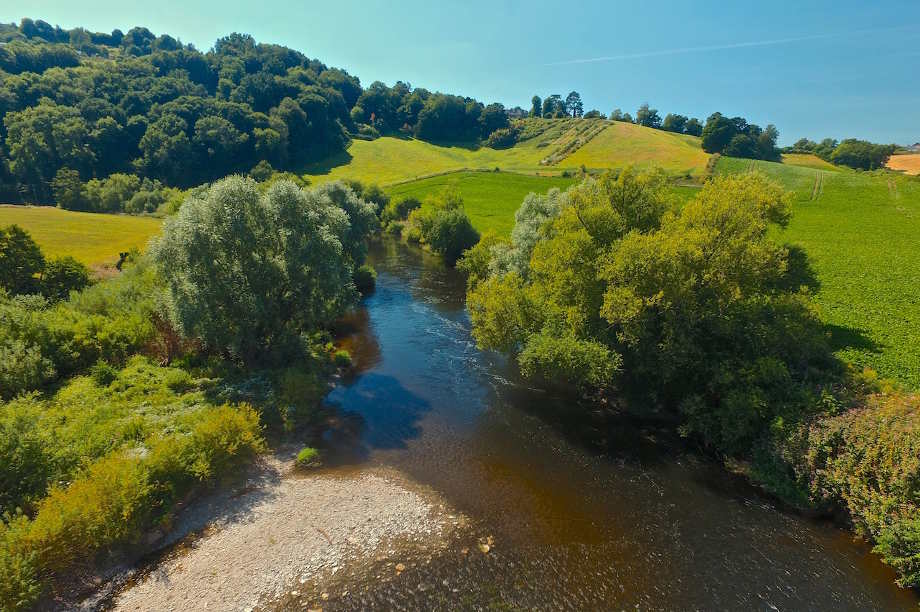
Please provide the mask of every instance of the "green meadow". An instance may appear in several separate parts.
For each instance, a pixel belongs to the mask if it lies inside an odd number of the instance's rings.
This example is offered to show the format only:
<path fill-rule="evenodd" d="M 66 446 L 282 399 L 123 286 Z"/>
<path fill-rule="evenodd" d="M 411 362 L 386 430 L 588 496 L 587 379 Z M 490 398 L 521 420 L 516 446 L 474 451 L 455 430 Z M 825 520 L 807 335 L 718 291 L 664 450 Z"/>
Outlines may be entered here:
<path fill-rule="evenodd" d="M 0 227 L 15 224 L 28 231 L 46 256 L 72 256 L 86 265 L 93 266 L 118 262 L 119 253 L 135 248 L 143 250 L 150 238 L 160 232 L 161 220 L 153 217 L 77 212 L 44 206 L 39 207 L 3 205 L 0 209 Z"/>
<path fill-rule="evenodd" d="M 887 172 L 862 172 L 839 169 L 825 171 L 768 162 L 722 158 L 717 167 L 717 172 L 761 171 L 795 193 L 792 221 L 778 237 L 788 244 L 801 247 L 808 254 L 816 279 L 815 300 L 840 357 L 860 367 L 867 366 L 910 387 L 920 387 L 920 230 L 920 180 Z"/>
<path fill-rule="evenodd" d="M 386 189 L 393 198 L 414 197 L 422 200 L 427 196 L 441 192 L 447 189 L 455 189 L 459 191 L 463 199 L 465 209 L 475 228 L 481 233 L 491 229 L 501 235 L 509 235 L 514 223 L 514 214 L 527 194 L 532 192 L 545 193 L 555 186 L 563 190 L 574 182 L 573 178 L 535 176 L 507 173 L 481 172 L 460 172 L 397 185 Z"/>

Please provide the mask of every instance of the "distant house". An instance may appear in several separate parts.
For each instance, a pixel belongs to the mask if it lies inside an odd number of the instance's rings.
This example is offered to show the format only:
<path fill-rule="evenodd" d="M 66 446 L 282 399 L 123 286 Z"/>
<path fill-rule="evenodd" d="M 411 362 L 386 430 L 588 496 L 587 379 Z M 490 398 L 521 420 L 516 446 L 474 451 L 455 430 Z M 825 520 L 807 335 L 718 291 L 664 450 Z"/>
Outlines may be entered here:
<path fill-rule="evenodd" d="M 916 143 L 915 143 L 909 147 L 908 148 L 912 151 L 918 153 L 920 153 L 920 142 Z"/>

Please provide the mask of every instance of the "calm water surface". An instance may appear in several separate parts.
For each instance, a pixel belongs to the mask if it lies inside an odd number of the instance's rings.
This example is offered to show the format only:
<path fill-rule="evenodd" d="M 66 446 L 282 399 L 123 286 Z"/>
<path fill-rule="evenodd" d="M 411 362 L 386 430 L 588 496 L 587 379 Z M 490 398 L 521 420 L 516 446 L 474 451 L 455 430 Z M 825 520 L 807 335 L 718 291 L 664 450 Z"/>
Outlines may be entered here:
<path fill-rule="evenodd" d="M 453 549 L 414 565 L 396 579 L 384 580 L 357 576 L 340 586 L 350 594 L 323 601 L 324 608 L 560 609 L 917 610 L 917 597 L 893 585 L 893 574 L 845 531 L 782 511 L 734 477 L 683 448 L 668 435 L 626 423 L 594 426 L 571 404 L 521 383 L 501 357 L 476 350 L 464 304 L 463 278 L 431 256 L 389 241 L 373 247 L 369 262 L 378 270 L 377 290 L 351 319 L 351 330 L 345 339 L 360 373 L 331 392 L 329 402 L 339 407 L 351 436 L 329 441 L 347 449 L 338 461 L 353 466 L 394 468 L 433 490 L 472 519 L 473 547 L 467 555 Z M 495 548 L 486 556 L 475 550 L 475 537 L 492 535 Z"/>

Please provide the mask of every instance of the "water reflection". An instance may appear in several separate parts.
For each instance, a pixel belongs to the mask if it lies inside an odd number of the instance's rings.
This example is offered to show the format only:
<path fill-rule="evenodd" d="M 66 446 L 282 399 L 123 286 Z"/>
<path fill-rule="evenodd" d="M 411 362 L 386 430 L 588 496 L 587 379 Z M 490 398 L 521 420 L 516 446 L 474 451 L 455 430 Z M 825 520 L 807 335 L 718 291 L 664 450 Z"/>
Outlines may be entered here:
<path fill-rule="evenodd" d="M 493 535 L 496 548 L 487 555 L 451 551 L 395 581 L 371 580 L 349 587 L 353 596 L 323 607 L 514 607 L 602 609 L 639 606 L 644 609 L 916 609 L 917 597 L 893 586 L 893 573 L 842 530 L 781 512 L 741 481 L 684 448 L 668 429 L 641 425 L 600 412 L 585 419 L 584 409 L 522 383 L 501 357 L 476 350 L 463 304 L 463 279 L 431 257 L 389 241 L 372 249 L 372 262 L 378 270 L 378 288 L 355 319 L 348 341 L 364 373 L 334 389 L 328 400 L 339 407 L 344 424 L 332 434 L 347 439 L 345 463 L 392 466 L 431 487 L 474 520 L 475 535 Z"/>

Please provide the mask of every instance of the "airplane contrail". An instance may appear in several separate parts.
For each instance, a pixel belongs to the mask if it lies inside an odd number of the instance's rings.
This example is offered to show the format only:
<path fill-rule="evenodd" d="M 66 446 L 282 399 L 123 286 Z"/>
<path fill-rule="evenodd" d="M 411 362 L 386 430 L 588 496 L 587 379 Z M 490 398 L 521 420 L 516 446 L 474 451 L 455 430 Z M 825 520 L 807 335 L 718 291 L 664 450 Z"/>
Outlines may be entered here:
<path fill-rule="evenodd" d="M 679 48 L 642 52 L 551 62 L 544 64 L 544 66 L 556 66 L 593 63 L 676 55 L 754 47 L 772 46 L 807 41 L 817 40 L 897 29 L 902 29 L 910 26 L 900 26 L 892 28 L 883 28 L 872 30 L 867 30 L 821 34 L 805 36 L 713 45 Z"/>

